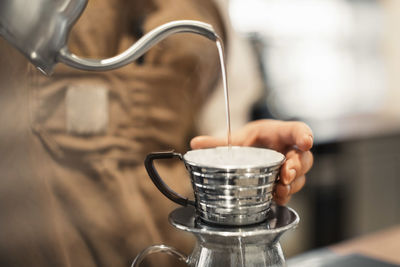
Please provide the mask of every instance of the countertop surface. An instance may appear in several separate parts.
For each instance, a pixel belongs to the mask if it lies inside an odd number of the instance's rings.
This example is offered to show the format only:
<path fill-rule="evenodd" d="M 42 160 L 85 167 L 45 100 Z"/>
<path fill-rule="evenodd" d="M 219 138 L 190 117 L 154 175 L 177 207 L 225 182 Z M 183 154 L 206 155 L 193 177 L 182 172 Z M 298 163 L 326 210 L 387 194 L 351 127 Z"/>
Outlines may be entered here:
<path fill-rule="evenodd" d="M 356 267 L 360 266 L 367 267 L 383 267 L 400 266 L 400 225 L 399 225 L 370 234 L 346 241 L 337 244 L 329 247 L 308 252 L 297 256 L 288 260 L 287 263 L 289 267 L 293 266 L 300 267 L 304 266 L 313 267 L 332 267 L 330 266 L 345 267 L 349 266 Z"/>
<path fill-rule="evenodd" d="M 400 265 L 400 225 L 364 236 L 340 243 L 329 248 L 336 253 L 342 255 L 353 253 L 357 253 L 388 262 Z"/>

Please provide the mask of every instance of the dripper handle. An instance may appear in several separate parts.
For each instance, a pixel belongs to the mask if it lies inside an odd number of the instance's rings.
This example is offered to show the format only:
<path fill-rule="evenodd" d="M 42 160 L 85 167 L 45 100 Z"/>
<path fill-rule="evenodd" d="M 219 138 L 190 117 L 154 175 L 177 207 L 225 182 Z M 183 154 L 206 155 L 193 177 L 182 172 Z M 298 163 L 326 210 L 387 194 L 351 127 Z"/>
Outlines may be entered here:
<path fill-rule="evenodd" d="M 71 67 L 84 70 L 97 71 L 105 71 L 115 69 L 126 65 L 132 62 L 141 56 L 157 43 L 169 36 L 176 33 L 195 33 L 204 36 L 213 41 L 220 39 L 211 25 L 200 21 L 190 20 L 178 20 L 176 21 L 172 21 L 159 26 L 143 36 L 129 48 L 120 54 L 110 58 L 104 59 L 92 59 L 79 57 L 70 52 L 67 46 L 66 46 L 59 51 L 57 60 Z"/>
<path fill-rule="evenodd" d="M 162 253 L 166 253 L 173 256 L 177 257 L 180 260 L 188 264 L 188 257 L 183 254 L 176 249 L 175 248 L 164 245 L 155 245 L 148 247 L 138 254 L 134 260 L 131 266 L 132 267 L 139 267 L 141 263 L 147 255 L 148 255 L 160 252 Z"/>
<path fill-rule="evenodd" d="M 154 152 L 147 155 L 144 163 L 147 172 L 149 176 L 155 185 L 159 190 L 162 193 L 168 198 L 178 204 L 184 206 L 190 205 L 195 206 L 195 202 L 187 198 L 183 197 L 174 191 L 162 180 L 154 166 L 154 160 L 159 159 L 166 159 L 177 158 L 183 161 L 182 154 L 171 151 L 166 152 Z"/>

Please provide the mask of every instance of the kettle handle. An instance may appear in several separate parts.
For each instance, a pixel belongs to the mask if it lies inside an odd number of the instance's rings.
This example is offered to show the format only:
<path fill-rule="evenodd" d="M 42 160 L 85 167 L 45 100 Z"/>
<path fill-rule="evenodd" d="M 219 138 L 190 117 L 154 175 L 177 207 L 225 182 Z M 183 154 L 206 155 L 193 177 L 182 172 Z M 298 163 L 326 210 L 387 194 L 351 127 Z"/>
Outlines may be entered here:
<path fill-rule="evenodd" d="M 204 36 L 213 41 L 221 40 L 220 38 L 216 33 L 213 27 L 209 24 L 200 21 L 192 20 L 178 20 L 176 21 L 172 21 L 159 26 L 143 36 L 129 48 L 120 54 L 110 58 L 104 59 L 89 59 L 80 57 L 70 52 L 67 46 L 66 46 L 60 50 L 57 60 L 71 67 L 84 70 L 97 71 L 103 71 L 115 69 L 126 65 L 132 62 L 141 56 L 146 52 L 154 45 L 172 34 L 189 32 Z"/>
<path fill-rule="evenodd" d="M 154 166 L 154 160 L 159 159 L 165 159 L 178 158 L 183 161 L 182 155 L 180 153 L 176 153 L 172 151 L 168 151 L 166 152 L 154 152 L 147 155 L 144 163 L 147 172 L 149 176 L 155 185 L 160 191 L 162 193 L 168 198 L 178 204 L 185 206 L 190 205 L 195 206 L 195 202 L 187 198 L 183 197 L 174 191 L 162 180 Z"/>
<path fill-rule="evenodd" d="M 159 252 L 168 254 L 176 257 L 180 260 L 188 264 L 188 257 L 176 249 L 172 247 L 164 245 L 153 245 L 148 247 L 139 253 L 135 258 L 131 266 L 132 267 L 139 267 L 141 263 L 147 255 L 153 254 Z"/>

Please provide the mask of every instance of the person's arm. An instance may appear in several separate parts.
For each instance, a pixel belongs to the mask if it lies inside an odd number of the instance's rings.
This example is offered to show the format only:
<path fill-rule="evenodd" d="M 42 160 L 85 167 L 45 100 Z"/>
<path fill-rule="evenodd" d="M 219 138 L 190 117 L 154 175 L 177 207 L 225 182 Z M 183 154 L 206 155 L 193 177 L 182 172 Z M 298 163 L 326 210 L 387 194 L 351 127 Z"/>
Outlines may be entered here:
<path fill-rule="evenodd" d="M 274 198 L 277 204 L 284 205 L 290 200 L 291 195 L 299 191 L 304 185 L 306 180 L 305 175 L 310 169 L 313 163 L 313 156 L 310 150 L 313 144 L 313 135 L 311 130 L 305 123 L 299 122 L 287 122 L 275 120 L 259 120 L 248 123 L 238 131 L 232 134 L 232 145 L 243 146 L 252 146 L 269 148 L 281 152 L 286 156 L 286 160 L 281 169 L 280 178 L 275 190 Z M 209 136 L 199 136 L 191 139 L 191 147 L 195 149 L 218 146 L 222 146 L 228 144 L 226 138 L 217 138 Z"/>

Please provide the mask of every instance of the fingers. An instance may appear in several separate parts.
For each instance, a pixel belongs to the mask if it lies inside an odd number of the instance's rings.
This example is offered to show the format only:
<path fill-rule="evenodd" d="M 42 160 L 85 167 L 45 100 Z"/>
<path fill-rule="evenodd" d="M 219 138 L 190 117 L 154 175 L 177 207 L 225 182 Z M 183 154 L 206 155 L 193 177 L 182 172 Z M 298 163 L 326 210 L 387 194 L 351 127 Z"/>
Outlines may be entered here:
<path fill-rule="evenodd" d="M 276 120 L 258 120 L 247 124 L 243 129 L 234 135 L 234 139 L 247 146 L 260 146 L 270 148 L 285 153 L 287 149 L 296 146 L 299 150 L 304 151 L 311 149 L 313 142 L 313 134 L 311 129 L 305 123 L 296 121 L 290 121 L 288 122 Z"/>
<path fill-rule="evenodd" d="M 285 143 L 289 146 L 297 146 L 299 150 L 304 151 L 311 149 L 313 142 L 313 135 L 312 131 L 309 126 L 302 122 L 283 122 L 278 133 L 280 137 L 280 142 Z"/>
<path fill-rule="evenodd" d="M 305 185 L 306 179 L 305 175 L 303 175 L 297 178 L 291 183 L 290 187 L 291 187 L 289 195 L 296 193 L 301 190 L 304 185 Z"/>
<path fill-rule="evenodd" d="M 296 177 L 300 177 L 306 173 L 310 170 L 313 164 L 313 154 L 309 151 L 305 151 L 305 152 L 293 149 L 286 154 L 286 160 L 281 168 L 280 177 L 282 183 L 286 185 L 290 184 L 294 181 Z"/>
<path fill-rule="evenodd" d="M 276 204 L 281 205 L 279 206 L 283 206 L 285 205 L 290 201 L 291 197 L 291 195 L 289 196 L 281 199 L 279 198 L 274 198 Z"/>
<path fill-rule="evenodd" d="M 190 143 L 191 148 L 194 149 L 209 148 L 218 146 L 222 146 L 227 145 L 227 140 L 222 138 L 218 138 L 209 136 L 199 136 L 194 138 L 193 138 Z"/>
<path fill-rule="evenodd" d="M 279 205 L 285 205 L 290 199 L 293 194 L 298 192 L 299 191 L 304 187 L 306 180 L 306 179 L 305 175 L 302 175 L 294 180 L 291 184 L 285 185 L 280 182 L 276 185 L 274 197 L 275 202 Z"/>
<path fill-rule="evenodd" d="M 291 187 L 291 185 L 285 185 L 280 182 L 279 181 L 276 185 L 274 195 L 275 200 L 280 199 L 284 199 L 290 195 Z"/>

